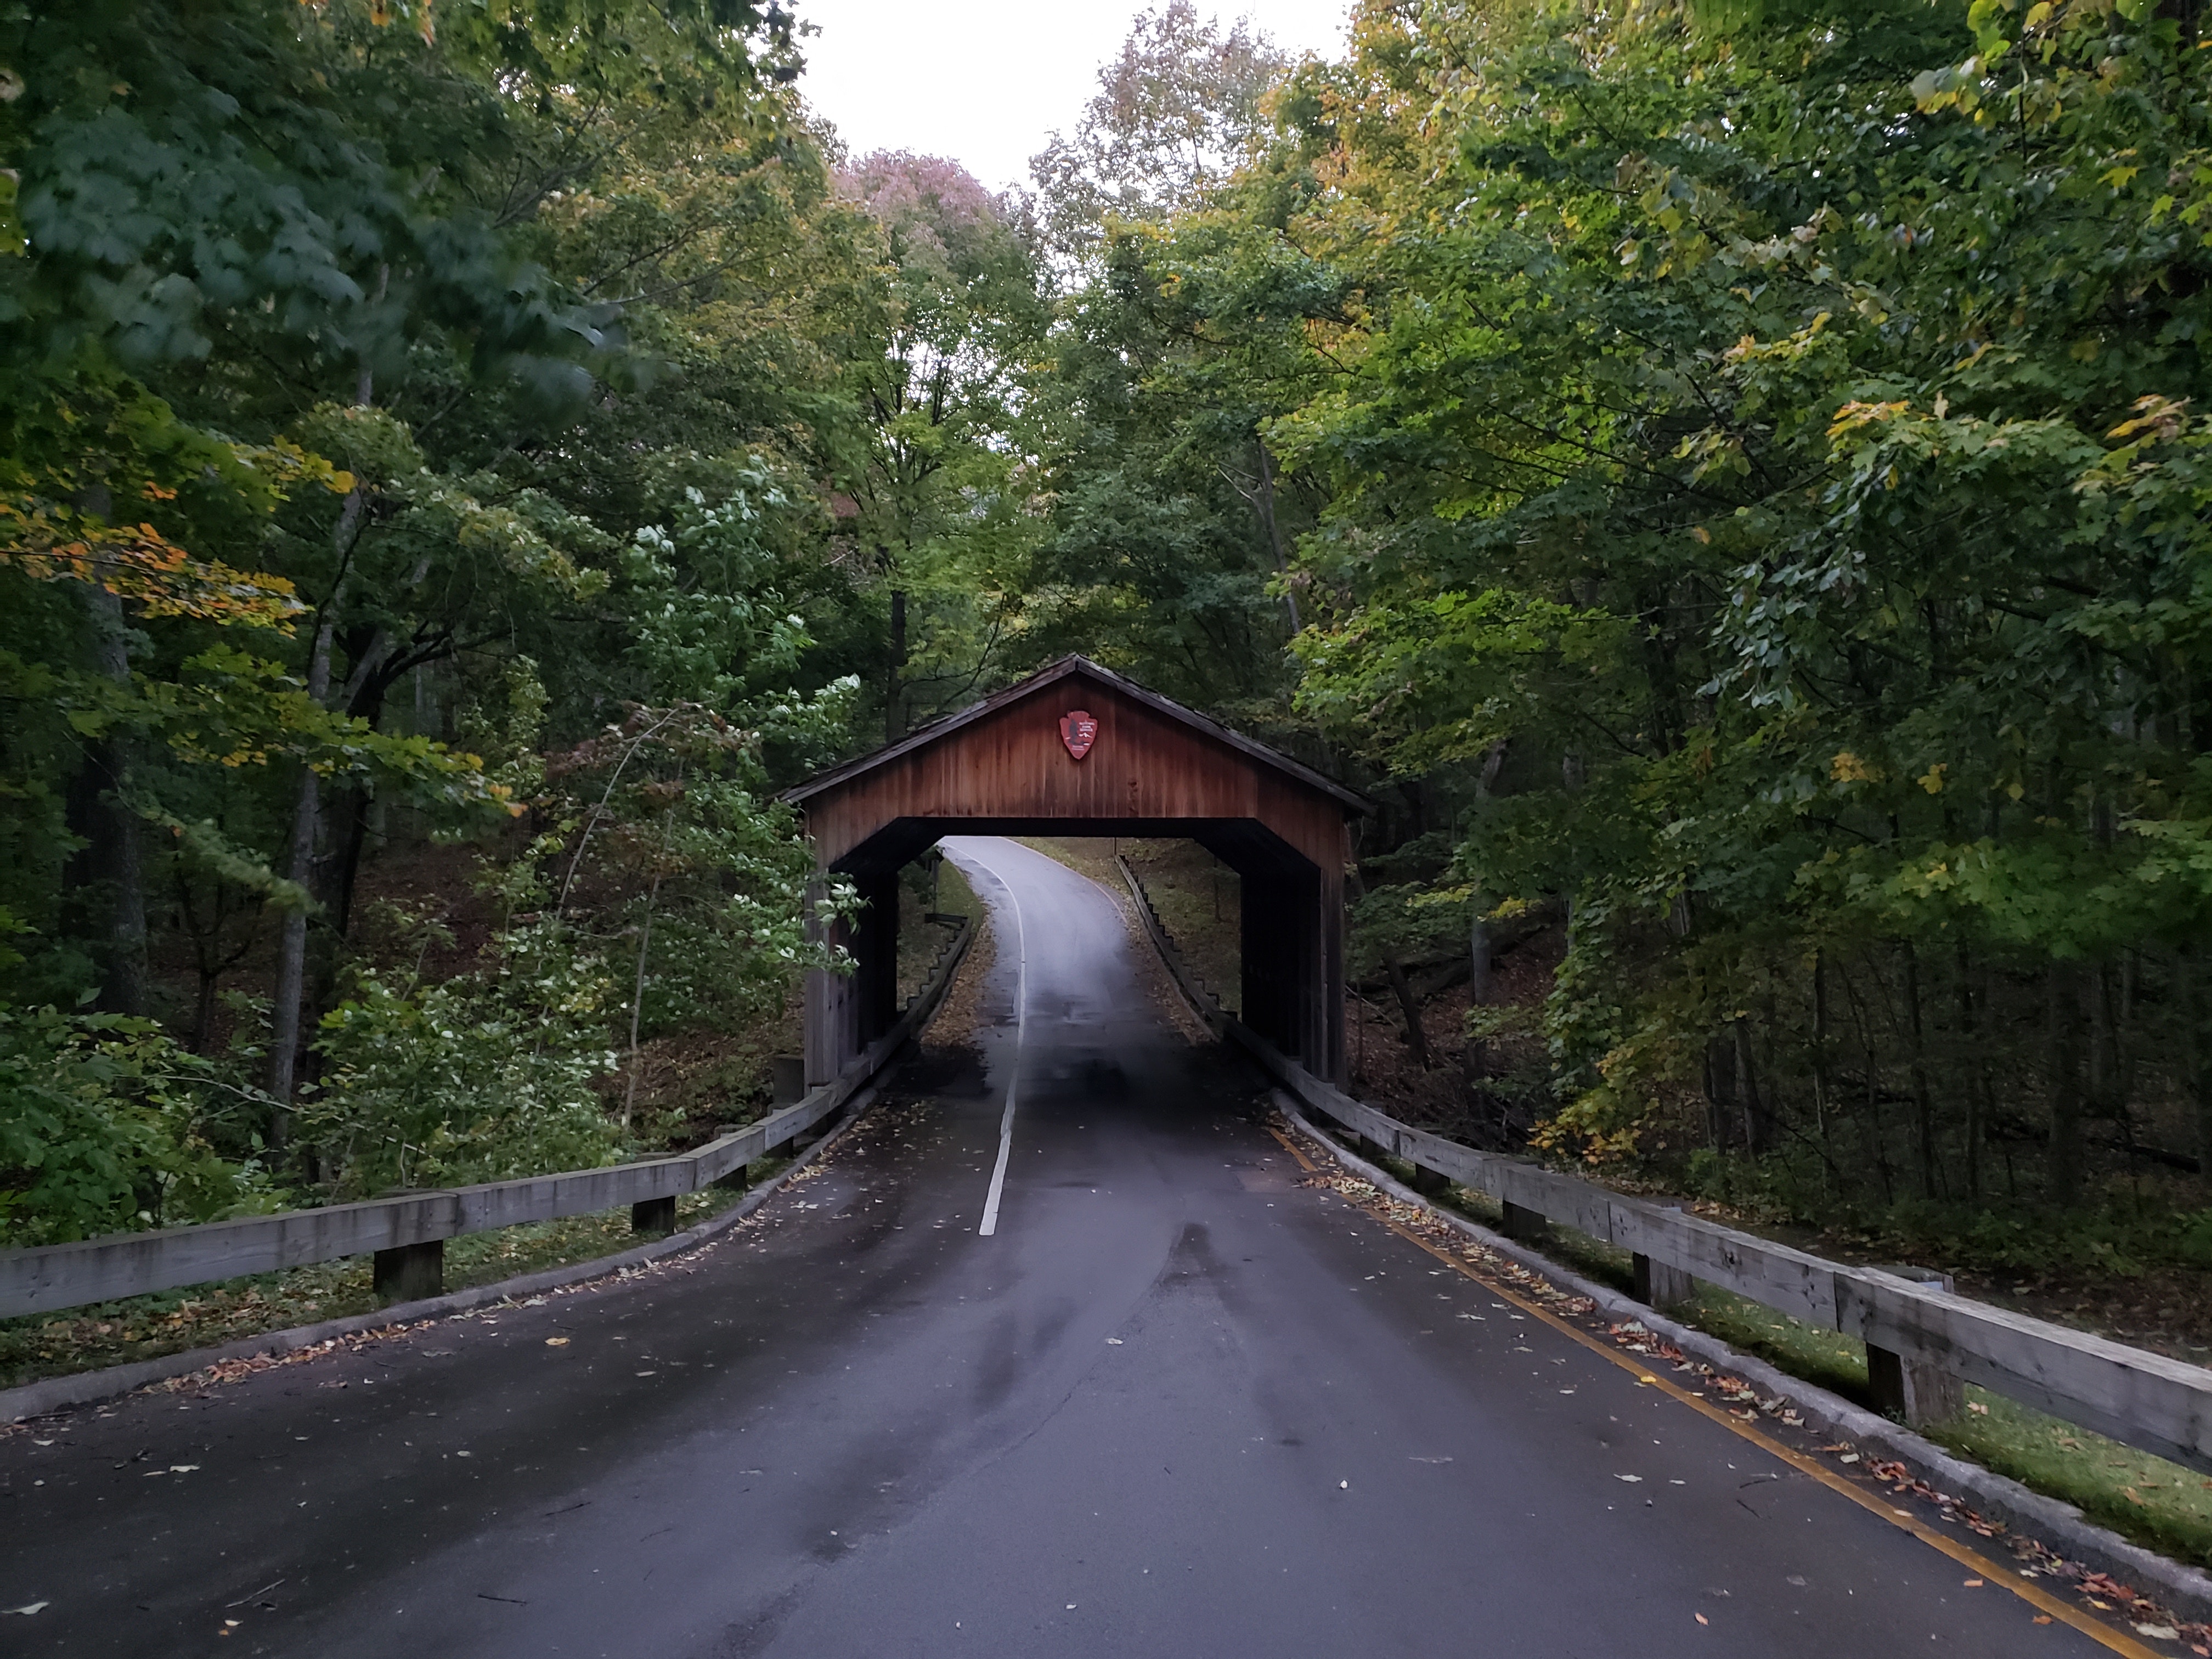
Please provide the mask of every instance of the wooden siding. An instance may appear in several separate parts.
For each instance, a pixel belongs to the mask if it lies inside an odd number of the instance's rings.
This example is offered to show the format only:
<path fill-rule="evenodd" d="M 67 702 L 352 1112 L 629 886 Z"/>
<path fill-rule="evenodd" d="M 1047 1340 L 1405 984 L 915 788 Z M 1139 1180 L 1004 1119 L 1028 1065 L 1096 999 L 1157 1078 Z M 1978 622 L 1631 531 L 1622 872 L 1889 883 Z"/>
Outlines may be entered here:
<path fill-rule="evenodd" d="M 1079 673 L 1054 681 L 928 745 L 896 756 L 805 802 L 808 827 L 824 868 L 850 868 L 872 836 L 901 819 L 927 820 L 940 834 L 962 833 L 962 820 L 1052 820 L 1115 833 L 1107 824 L 1134 821 L 1255 820 L 1322 869 L 1340 874 L 1348 850 L 1343 805 L 1294 778 Z M 1083 708 L 1100 721 L 1096 743 L 1081 762 L 1070 756 L 1059 734 L 1060 716 Z"/>

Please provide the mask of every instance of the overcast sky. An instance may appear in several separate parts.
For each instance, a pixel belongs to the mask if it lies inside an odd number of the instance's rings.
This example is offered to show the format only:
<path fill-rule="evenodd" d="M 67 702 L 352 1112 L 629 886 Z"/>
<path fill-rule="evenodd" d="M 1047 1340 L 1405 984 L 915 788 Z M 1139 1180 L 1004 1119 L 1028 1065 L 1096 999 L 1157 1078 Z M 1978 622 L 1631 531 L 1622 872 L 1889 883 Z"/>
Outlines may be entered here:
<path fill-rule="evenodd" d="M 1098 64 L 1117 51 L 1134 16 L 1148 7 L 1126 0 L 962 0 L 930 5 L 917 0 L 797 0 L 798 16 L 820 29 L 805 46 L 808 65 L 799 86 L 814 107 L 834 122 L 855 155 L 879 149 L 899 149 L 957 158 L 992 189 L 1028 179 L 1028 158 L 1043 148 L 1051 131 L 1072 128 L 1093 90 Z M 1200 0 L 1200 10 L 1231 19 L 1243 15 L 1290 52 L 1339 53 L 1348 0 L 1259 0 L 1210 7 Z"/>

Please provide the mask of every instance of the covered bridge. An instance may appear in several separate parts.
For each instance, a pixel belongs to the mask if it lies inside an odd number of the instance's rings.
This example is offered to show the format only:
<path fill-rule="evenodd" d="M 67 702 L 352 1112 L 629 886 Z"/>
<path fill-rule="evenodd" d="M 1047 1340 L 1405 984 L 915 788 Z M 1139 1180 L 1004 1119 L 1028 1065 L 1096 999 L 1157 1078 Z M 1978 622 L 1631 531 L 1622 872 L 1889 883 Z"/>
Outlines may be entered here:
<path fill-rule="evenodd" d="M 1242 877 L 1242 1012 L 1246 1024 L 1322 1078 L 1343 1082 L 1343 885 L 1350 854 L 1348 819 L 1372 809 L 1364 799 L 1305 766 L 1077 655 L 870 755 L 817 776 L 785 796 L 802 810 L 821 870 L 850 878 L 866 904 L 858 919 L 836 930 L 859 964 L 852 976 L 811 972 L 805 998 L 807 1083 L 827 1082 L 897 1018 L 897 872 L 947 834 L 1190 837 Z"/>

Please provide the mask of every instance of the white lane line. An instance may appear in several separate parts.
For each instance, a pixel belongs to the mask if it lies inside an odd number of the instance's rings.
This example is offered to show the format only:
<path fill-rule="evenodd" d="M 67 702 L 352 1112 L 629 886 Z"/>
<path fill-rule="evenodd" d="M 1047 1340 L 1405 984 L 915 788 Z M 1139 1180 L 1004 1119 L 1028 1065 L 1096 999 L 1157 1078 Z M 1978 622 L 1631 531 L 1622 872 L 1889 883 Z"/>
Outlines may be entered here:
<path fill-rule="evenodd" d="M 1017 1039 L 1014 1056 L 1010 1065 L 998 1155 L 980 1225 L 979 1236 L 988 1237 L 994 1235 L 1010 1156 L 1026 1021 L 1026 960 L 1025 927 L 1018 899 L 1012 886 L 997 870 L 989 871 L 1006 893 L 1017 922 L 1018 955 L 1017 1012 Z"/>

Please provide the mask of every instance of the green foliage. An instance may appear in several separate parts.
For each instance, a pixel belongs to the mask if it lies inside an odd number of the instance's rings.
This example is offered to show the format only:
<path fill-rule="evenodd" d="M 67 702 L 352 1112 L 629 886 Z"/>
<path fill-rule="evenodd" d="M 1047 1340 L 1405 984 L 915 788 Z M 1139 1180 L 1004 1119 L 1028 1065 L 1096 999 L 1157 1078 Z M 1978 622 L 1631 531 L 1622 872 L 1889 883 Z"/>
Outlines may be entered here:
<path fill-rule="evenodd" d="M 68 1241 L 137 1228 L 208 1221 L 276 1208 L 283 1195 L 270 1181 L 252 1124 L 262 1103 L 213 1063 L 185 1051 L 151 1020 L 0 1005 L 0 1237 L 11 1248 Z"/>
<path fill-rule="evenodd" d="M 2050 1191 L 2067 1200 L 2090 1129 L 2212 1151 L 2195 938 L 2212 910 L 2196 690 L 2210 669 L 2200 482 L 2206 70 L 2185 29 L 2123 6 L 1972 9 L 1366 7 L 1346 62 L 1292 71 L 1242 173 L 1128 250 L 1131 294 L 1183 309 L 1188 374 L 1255 404 L 1280 476 L 1314 505 L 1286 590 L 1303 607 L 1297 706 L 1422 817 L 1455 819 L 1455 852 L 1407 865 L 1418 884 L 1572 902 L 1573 927 L 1547 1016 L 1558 1098 L 1547 1144 L 1602 1158 L 1816 1143 L 1804 1205 L 1849 1190 L 1978 1199 L 2003 1144 L 2048 1144 Z M 1128 402 L 1158 420 L 1181 396 L 1149 362 Z"/>
<path fill-rule="evenodd" d="M 597 1092 L 641 999 L 648 1033 L 779 1009 L 807 947 L 809 858 L 775 787 L 854 747 L 856 665 L 881 658 L 875 620 L 830 546 L 825 496 L 864 466 L 857 384 L 878 372 L 891 303 L 873 229 L 845 200 L 795 100 L 789 14 L 741 0 L 506 0 L 467 9 L 366 0 L 216 0 L 178 9 L 99 3 L 55 21 L 18 6 L 0 19 L 0 1012 L 24 1022 L 47 1001 L 155 1019 L 185 1048 L 270 1064 L 284 1011 L 236 994 L 278 945 L 311 1030 L 350 986 L 306 1107 L 246 1093 L 213 1146 L 232 1164 L 258 1154 L 317 1194 L 599 1160 L 624 1143 Z M 78 1036 L 23 1073 L 68 1073 L 73 1111 L 0 1156 L 0 1189 L 43 1193 L 75 1158 L 135 1197 L 101 1226 L 187 1204 L 173 1151 L 141 1124 L 148 1099 L 120 1038 Z M 483 890 L 453 879 L 424 906 L 471 946 L 381 937 L 374 894 L 468 841 Z M 684 712 L 622 783 L 562 761 L 635 708 Z"/>
<path fill-rule="evenodd" d="M 301 1131 L 315 1146 L 332 1192 L 344 1197 L 372 1196 L 392 1189 L 465 1183 L 615 1162 L 616 1129 L 591 1084 L 613 1066 L 604 1022 L 616 991 L 605 960 L 544 922 L 497 937 L 490 965 L 434 984 L 393 984 L 373 969 L 361 972 L 352 995 L 323 1018 L 321 1047 L 329 1067 L 325 1089 L 301 1109 Z"/>

